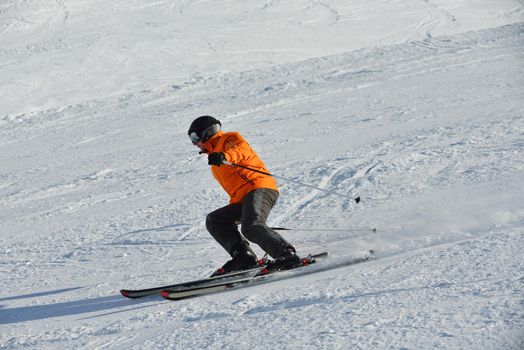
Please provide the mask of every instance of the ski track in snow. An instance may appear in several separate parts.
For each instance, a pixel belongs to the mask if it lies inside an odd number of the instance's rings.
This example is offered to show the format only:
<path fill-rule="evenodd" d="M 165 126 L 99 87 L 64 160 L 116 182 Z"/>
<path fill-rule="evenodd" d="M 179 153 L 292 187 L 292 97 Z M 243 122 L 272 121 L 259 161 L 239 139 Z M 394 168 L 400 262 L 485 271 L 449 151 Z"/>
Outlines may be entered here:
<path fill-rule="evenodd" d="M 399 30 L 403 38 L 396 44 L 210 76 L 195 74 L 192 79 L 35 111 L 0 116 L 0 226 L 3 244 L 0 254 L 0 348 L 89 348 L 108 349 L 207 348 L 382 348 L 401 349 L 418 348 L 519 349 L 524 347 L 523 250 L 524 95 L 522 69 L 524 39 L 523 23 L 435 38 L 433 29 L 462 20 L 453 15 L 453 4 L 438 6 L 432 1 L 423 1 L 429 12 L 417 26 Z M 365 264 L 180 302 L 166 302 L 155 297 L 129 301 L 116 294 L 119 288 L 161 284 L 201 277 L 228 258 L 205 231 L 204 215 L 228 200 L 214 184 L 205 161 L 187 142 L 186 128 L 195 115 L 211 112 L 222 120 L 225 129 L 240 130 L 262 156 L 271 172 L 353 197 L 362 196 L 361 203 L 281 181 L 281 196 L 270 218 L 270 225 L 319 230 L 282 232 L 303 253 L 327 249 L 336 258 L 375 249 L 378 259 Z M 323 1 L 305 1 L 301 18 L 304 26 L 319 21 L 334 27 L 347 20 L 347 11 Z M 187 15 L 208 1 L 157 1 L 144 8 L 164 7 L 177 16 Z M 53 26 L 57 20 L 73 20 L 69 2 L 57 1 L 52 14 L 39 17 L 40 25 Z M 0 28 L 2 35 L 34 23 L 15 18 Z M 294 7 L 281 1 L 267 1 L 261 6 L 268 12 Z M 373 5 L 364 4 L 350 13 L 358 19 Z M 0 10 L 10 13 L 20 4 L 8 2 Z M 347 228 L 347 232 L 321 230 L 322 226 Z M 125 1 L 114 6 L 136 8 L 136 3 Z M 25 53 L 52 48 L 29 46 Z"/>

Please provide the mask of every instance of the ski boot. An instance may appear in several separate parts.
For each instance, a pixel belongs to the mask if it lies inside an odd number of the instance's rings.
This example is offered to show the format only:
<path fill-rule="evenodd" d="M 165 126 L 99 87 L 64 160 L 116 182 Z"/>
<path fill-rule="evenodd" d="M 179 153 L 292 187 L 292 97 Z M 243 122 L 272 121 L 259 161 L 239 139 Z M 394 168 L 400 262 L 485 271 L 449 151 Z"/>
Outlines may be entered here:
<path fill-rule="evenodd" d="M 221 268 L 214 272 L 211 276 L 217 276 L 227 274 L 232 272 L 246 270 L 254 268 L 259 266 L 259 262 L 254 252 L 250 248 L 248 243 L 244 242 L 239 242 L 233 249 L 231 253 L 232 259 L 225 263 Z"/>
<path fill-rule="evenodd" d="M 292 269 L 298 267 L 302 265 L 302 261 L 300 257 L 296 253 L 295 249 L 292 247 L 287 247 L 283 252 L 283 253 L 267 264 L 267 268 L 269 271 L 280 270 L 285 270 Z"/>

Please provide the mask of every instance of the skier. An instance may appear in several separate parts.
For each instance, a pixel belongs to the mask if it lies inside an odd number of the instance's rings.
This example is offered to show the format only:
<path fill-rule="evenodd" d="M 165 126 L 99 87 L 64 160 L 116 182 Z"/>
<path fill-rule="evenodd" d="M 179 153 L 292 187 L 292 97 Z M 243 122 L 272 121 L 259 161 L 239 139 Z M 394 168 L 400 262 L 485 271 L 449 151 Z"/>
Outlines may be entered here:
<path fill-rule="evenodd" d="M 206 228 L 214 238 L 233 258 L 227 262 L 214 275 L 252 268 L 258 265 L 258 259 L 250 247 L 249 241 L 257 244 L 275 260 L 269 264 L 273 268 L 290 268 L 299 264 L 300 259 L 296 254 L 295 248 L 279 234 L 266 225 L 267 218 L 279 195 L 278 189 L 274 177 L 222 163 L 225 161 L 250 167 L 268 173 L 264 163 L 241 135 L 237 132 L 222 132 L 220 121 L 210 116 L 201 116 L 191 123 L 188 133 L 192 143 L 200 149 L 200 153 L 208 154 L 208 163 L 211 167 L 212 173 L 215 178 L 230 197 L 229 204 L 208 214 L 206 218 Z M 241 233 L 237 228 L 241 223 Z"/>

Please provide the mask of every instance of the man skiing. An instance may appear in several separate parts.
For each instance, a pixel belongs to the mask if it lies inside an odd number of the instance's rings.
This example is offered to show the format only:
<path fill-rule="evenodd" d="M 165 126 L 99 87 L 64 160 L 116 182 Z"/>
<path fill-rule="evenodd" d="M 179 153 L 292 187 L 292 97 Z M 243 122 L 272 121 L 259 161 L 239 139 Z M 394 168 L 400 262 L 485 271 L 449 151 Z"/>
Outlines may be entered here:
<path fill-rule="evenodd" d="M 249 241 L 257 244 L 275 260 L 269 265 L 274 268 L 289 268 L 300 264 L 300 258 L 296 255 L 295 248 L 279 234 L 266 225 L 267 218 L 279 195 L 275 179 L 269 175 L 264 163 L 241 135 L 237 132 L 222 132 L 220 121 L 210 116 L 201 116 L 191 123 L 188 133 L 192 143 L 200 149 L 200 153 L 208 154 L 208 161 L 214 177 L 231 198 L 229 204 L 208 214 L 206 218 L 206 228 L 218 243 L 231 255 L 232 259 L 225 263 L 214 275 L 256 267 L 258 263 L 256 255 L 250 247 Z M 260 170 L 263 174 L 235 166 L 224 164 L 224 161 Z M 238 230 L 238 224 L 241 224 L 241 231 Z"/>

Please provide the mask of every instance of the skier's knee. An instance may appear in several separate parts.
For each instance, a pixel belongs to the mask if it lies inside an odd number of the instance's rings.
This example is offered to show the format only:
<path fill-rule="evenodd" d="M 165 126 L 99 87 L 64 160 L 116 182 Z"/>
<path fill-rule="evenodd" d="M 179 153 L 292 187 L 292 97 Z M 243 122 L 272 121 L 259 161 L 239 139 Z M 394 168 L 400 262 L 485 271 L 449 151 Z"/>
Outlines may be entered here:
<path fill-rule="evenodd" d="M 206 222 L 205 220 L 206 227 L 208 231 L 212 231 L 213 227 L 215 226 L 215 222 L 214 218 L 213 213 L 209 213 L 206 217 Z"/>

